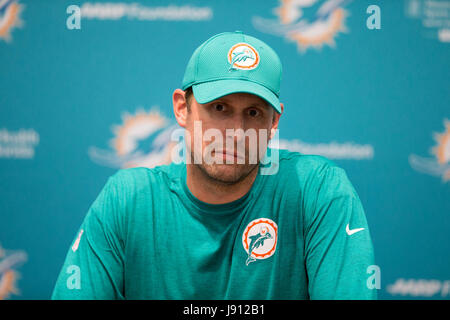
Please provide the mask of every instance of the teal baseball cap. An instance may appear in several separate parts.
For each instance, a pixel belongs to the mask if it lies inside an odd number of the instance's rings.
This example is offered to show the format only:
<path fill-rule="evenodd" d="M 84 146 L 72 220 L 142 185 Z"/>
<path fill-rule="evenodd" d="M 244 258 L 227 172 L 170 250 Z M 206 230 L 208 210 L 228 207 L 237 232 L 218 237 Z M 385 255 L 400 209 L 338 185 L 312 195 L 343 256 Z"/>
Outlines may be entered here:
<path fill-rule="evenodd" d="M 229 94 L 242 92 L 256 95 L 268 102 L 277 112 L 281 113 L 279 98 L 282 69 L 281 60 L 273 49 L 261 40 L 245 34 L 241 31 L 222 33 L 212 36 L 195 50 L 187 65 L 182 84 L 182 89 L 185 90 L 192 86 L 194 97 L 200 104 L 204 104 Z"/>

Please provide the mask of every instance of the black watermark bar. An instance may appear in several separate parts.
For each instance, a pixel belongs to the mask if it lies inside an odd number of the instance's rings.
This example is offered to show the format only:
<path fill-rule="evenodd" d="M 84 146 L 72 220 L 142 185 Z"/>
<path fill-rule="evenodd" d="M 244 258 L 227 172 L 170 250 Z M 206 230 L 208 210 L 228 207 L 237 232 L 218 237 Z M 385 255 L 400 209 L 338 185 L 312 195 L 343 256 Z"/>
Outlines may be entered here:
<path fill-rule="evenodd" d="M 371 314 L 384 314 L 385 308 L 392 313 L 396 309 L 403 313 L 414 312 L 420 308 L 427 308 L 432 307 L 435 311 L 439 306 L 448 310 L 450 301 L 438 300 L 378 300 L 374 301 L 346 300 L 337 301 L 319 300 L 314 301 L 306 300 L 179 300 L 124 300 L 120 301 L 102 300 L 15 300 L 0 301 L 0 309 L 4 312 L 10 311 L 16 313 L 32 311 L 41 314 L 50 313 L 63 316 L 75 316 L 88 313 L 92 316 L 98 315 L 103 317 L 107 314 L 117 315 L 121 312 L 128 314 L 129 318 L 150 319 L 275 319 L 293 319 L 305 317 L 308 312 L 312 312 L 316 317 L 322 314 L 332 313 L 345 315 L 351 310 L 362 309 Z M 39 313 L 45 310 L 46 313 Z M 132 316 L 139 314 L 139 317 Z"/>

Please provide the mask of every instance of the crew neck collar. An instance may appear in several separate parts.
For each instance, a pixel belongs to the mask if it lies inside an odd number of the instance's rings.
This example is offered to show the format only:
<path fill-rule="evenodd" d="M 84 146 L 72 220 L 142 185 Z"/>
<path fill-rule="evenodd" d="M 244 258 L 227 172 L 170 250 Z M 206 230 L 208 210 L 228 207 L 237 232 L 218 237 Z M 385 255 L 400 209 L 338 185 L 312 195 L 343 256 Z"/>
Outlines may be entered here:
<path fill-rule="evenodd" d="M 211 204 L 200 200 L 192 194 L 187 185 L 187 178 L 186 165 L 184 165 L 181 174 L 181 178 L 180 180 L 184 194 L 189 201 L 194 207 L 202 212 L 210 214 L 221 215 L 226 215 L 235 213 L 241 211 L 252 197 L 259 184 L 260 176 L 259 168 L 255 179 L 251 187 L 247 193 L 243 196 L 233 201 L 227 203 L 221 204 Z"/>

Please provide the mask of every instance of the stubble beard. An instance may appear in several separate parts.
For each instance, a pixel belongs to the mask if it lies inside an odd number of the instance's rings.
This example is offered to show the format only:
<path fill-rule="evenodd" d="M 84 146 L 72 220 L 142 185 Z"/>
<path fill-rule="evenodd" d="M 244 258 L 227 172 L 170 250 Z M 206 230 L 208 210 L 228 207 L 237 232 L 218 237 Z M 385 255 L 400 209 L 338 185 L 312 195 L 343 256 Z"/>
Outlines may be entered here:
<path fill-rule="evenodd" d="M 258 168 L 259 162 L 255 164 L 219 164 L 215 163 L 211 164 L 199 163 L 194 163 L 194 156 L 191 152 L 191 163 L 206 177 L 211 181 L 219 185 L 234 185 L 239 183 L 249 176 L 252 172 Z"/>

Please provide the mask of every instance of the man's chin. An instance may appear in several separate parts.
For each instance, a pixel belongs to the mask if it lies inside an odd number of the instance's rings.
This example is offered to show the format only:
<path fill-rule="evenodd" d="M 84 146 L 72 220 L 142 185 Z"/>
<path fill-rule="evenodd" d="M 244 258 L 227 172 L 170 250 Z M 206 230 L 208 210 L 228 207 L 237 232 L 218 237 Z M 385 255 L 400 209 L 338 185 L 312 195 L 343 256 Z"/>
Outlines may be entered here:
<path fill-rule="evenodd" d="M 230 164 L 213 164 L 211 165 L 197 165 L 198 168 L 212 180 L 225 184 L 235 184 L 245 179 L 257 166 L 257 165 Z"/>

